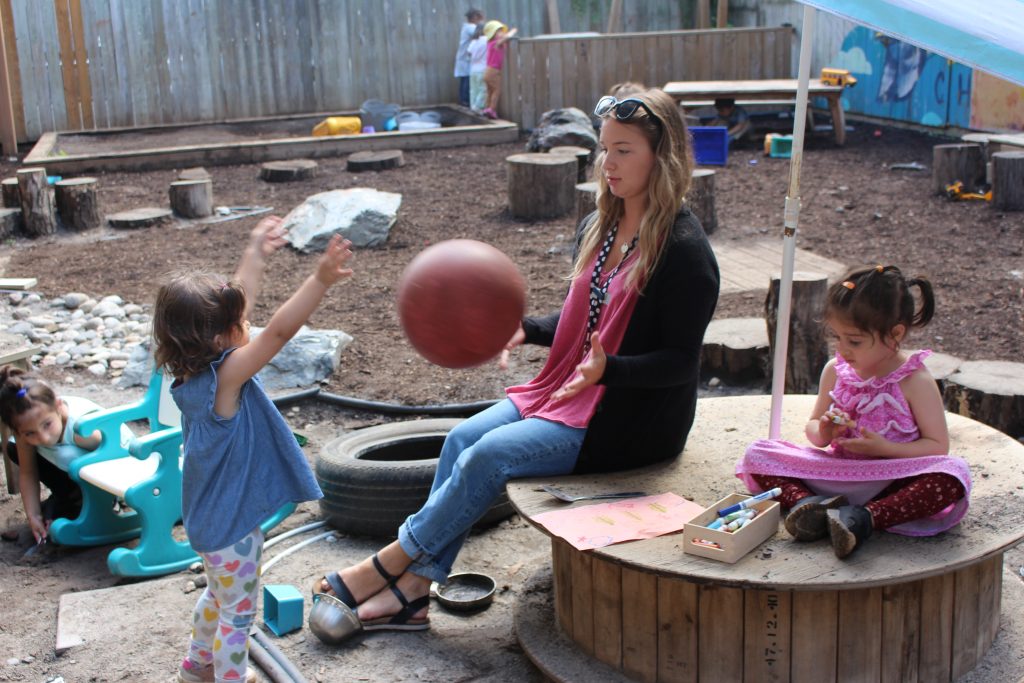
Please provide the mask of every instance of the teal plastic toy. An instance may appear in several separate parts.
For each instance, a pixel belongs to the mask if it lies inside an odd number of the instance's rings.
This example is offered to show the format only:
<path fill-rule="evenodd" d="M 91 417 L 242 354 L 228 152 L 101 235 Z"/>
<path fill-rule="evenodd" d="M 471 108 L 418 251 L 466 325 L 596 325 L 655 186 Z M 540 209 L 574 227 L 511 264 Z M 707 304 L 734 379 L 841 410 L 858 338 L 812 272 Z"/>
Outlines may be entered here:
<path fill-rule="evenodd" d="M 284 584 L 271 584 L 264 586 L 264 623 L 275 635 L 280 636 L 301 628 L 303 621 L 304 597 L 295 586 Z"/>
<path fill-rule="evenodd" d="M 97 413 L 81 420 L 76 427 L 79 433 L 87 435 L 98 429 L 102 435 L 101 445 L 97 449 L 74 460 L 69 467 L 69 474 L 83 489 L 83 507 L 78 519 L 56 519 L 49 530 L 53 540 L 62 545 L 91 546 L 118 543 L 138 537 L 140 542 L 134 547 L 117 547 L 108 555 L 107 564 L 112 574 L 123 576 L 157 576 L 180 571 L 200 558 L 187 541 L 174 538 L 174 527 L 181 521 L 182 443 L 179 413 L 168 390 L 172 379 L 155 372 L 145 396 L 138 402 Z M 132 439 L 127 449 L 121 444 L 120 431 L 123 424 L 144 419 L 150 426 L 150 434 Z M 290 502 L 260 525 L 264 534 L 292 513 L 297 505 Z M 120 512 L 114 508 L 118 499 L 122 499 L 130 510 Z"/>

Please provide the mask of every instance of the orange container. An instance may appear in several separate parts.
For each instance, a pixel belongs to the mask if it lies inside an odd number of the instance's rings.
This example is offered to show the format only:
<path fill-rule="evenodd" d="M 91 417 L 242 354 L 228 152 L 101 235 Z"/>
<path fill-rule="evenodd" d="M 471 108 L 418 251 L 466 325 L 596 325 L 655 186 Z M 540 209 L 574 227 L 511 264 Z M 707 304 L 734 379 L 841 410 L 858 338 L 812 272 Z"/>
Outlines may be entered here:
<path fill-rule="evenodd" d="M 312 132 L 312 136 L 344 135 L 357 134 L 361 132 L 362 128 L 362 123 L 359 116 L 333 116 L 325 119 L 314 127 Z"/>

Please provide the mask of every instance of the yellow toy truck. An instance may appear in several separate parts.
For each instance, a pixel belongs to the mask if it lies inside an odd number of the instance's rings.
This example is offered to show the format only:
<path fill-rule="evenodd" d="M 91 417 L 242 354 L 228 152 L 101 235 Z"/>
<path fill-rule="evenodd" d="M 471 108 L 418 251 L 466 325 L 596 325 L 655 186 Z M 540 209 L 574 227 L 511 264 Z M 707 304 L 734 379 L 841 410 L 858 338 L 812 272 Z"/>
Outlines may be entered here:
<path fill-rule="evenodd" d="M 820 80 L 826 84 L 839 86 L 852 87 L 857 83 L 857 79 L 850 74 L 849 70 L 843 69 L 826 67 L 821 69 Z"/>

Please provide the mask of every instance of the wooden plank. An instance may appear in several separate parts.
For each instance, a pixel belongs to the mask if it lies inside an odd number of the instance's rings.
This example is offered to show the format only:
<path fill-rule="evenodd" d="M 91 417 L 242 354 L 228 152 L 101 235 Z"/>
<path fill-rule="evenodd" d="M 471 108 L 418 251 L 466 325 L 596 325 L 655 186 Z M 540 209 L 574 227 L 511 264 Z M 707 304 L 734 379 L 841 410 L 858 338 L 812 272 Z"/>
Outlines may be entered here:
<path fill-rule="evenodd" d="M 998 628 L 1000 617 L 999 606 L 1002 581 L 1002 557 L 994 557 L 979 564 L 979 598 L 978 602 L 979 624 L 977 631 L 977 639 L 976 650 L 978 659 L 983 657 L 991 645 Z"/>
<path fill-rule="evenodd" d="M 16 80 L 10 75 L 12 73 L 7 45 L 8 40 L 7 35 L 9 30 L 13 32 L 13 21 L 6 3 L 0 3 L 0 139 L 4 155 L 17 157 L 18 151 L 17 147 L 18 127 L 13 105 L 14 93 L 13 86 Z M 13 483 L 8 476 L 8 488 L 10 489 Z M 17 493 L 9 489 L 9 493 Z"/>
<path fill-rule="evenodd" d="M 11 5 L 11 0 L 0 0 L 0 22 L 3 32 L 3 48 L 6 61 L 6 72 L 9 78 L 9 89 L 10 105 L 13 112 L 14 130 L 17 140 L 27 140 L 24 108 L 16 32 L 17 26 Z"/>
<path fill-rule="evenodd" d="M 862 681 L 867 682 L 879 681 L 881 650 L 881 631 L 880 626 L 882 615 L 882 587 L 862 590 L 839 591 L 839 618 L 838 641 L 841 645 L 838 651 L 837 662 L 837 679 L 844 682 L 855 683 Z"/>
<path fill-rule="evenodd" d="M 835 683 L 838 652 L 838 627 L 839 611 L 838 592 L 796 591 L 792 593 L 792 625 L 791 680 L 795 683 Z"/>
<path fill-rule="evenodd" d="M 622 606 L 623 600 L 621 571 L 619 565 L 605 561 L 597 561 L 592 564 L 593 608 L 593 631 L 594 657 L 616 669 L 622 668 Z"/>
<path fill-rule="evenodd" d="M 572 612 L 573 623 L 572 627 L 573 639 L 582 650 L 589 655 L 594 656 L 594 617 L 593 613 L 594 597 L 594 591 L 592 577 L 592 563 L 591 556 L 581 552 L 573 552 L 570 556 Z"/>
<path fill-rule="evenodd" d="M 119 112 L 117 119 L 119 124 L 131 126 L 139 125 L 143 122 L 138 118 L 136 105 L 133 96 L 131 65 L 133 57 L 130 42 L 130 30 L 127 26 L 124 3 L 112 0 L 111 5 L 111 45 L 115 70 L 115 83 L 117 94 L 114 101 L 115 111 Z"/>
<path fill-rule="evenodd" d="M 61 77 L 68 130 L 77 130 L 82 128 L 82 123 L 79 106 L 78 80 L 75 76 L 74 53 L 70 12 L 67 0 L 54 0 L 54 10 L 57 29 L 57 39 L 59 47 Z"/>
<path fill-rule="evenodd" d="M 981 565 L 973 565 L 956 572 L 955 577 L 951 668 L 954 679 L 961 677 L 973 669 L 978 659 L 978 650 L 977 633 L 981 624 L 979 612 L 979 597 L 981 573 Z"/>
<path fill-rule="evenodd" d="M 951 681 L 951 659 L 953 624 L 953 613 L 955 578 L 954 573 L 924 579 L 922 583 L 919 673 L 919 681 Z"/>
<path fill-rule="evenodd" d="M 0 289 L 7 290 L 27 290 L 35 287 L 38 283 L 37 278 L 0 278 Z"/>
<path fill-rule="evenodd" d="M 95 122 L 92 113 L 92 92 L 90 76 L 88 65 L 88 40 L 84 25 L 81 0 L 70 0 L 70 15 L 74 54 L 74 63 L 75 67 L 73 75 L 77 82 L 77 87 L 82 127 L 86 129 L 94 128 Z"/>
<path fill-rule="evenodd" d="M 199 120 L 196 92 L 192 89 L 186 90 L 187 79 L 185 75 L 188 60 L 194 64 L 194 55 L 192 49 L 184 49 L 183 40 L 187 34 L 185 20 L 181 13 L 187 10 L 187 2 L 162 3 L 161 9 L 163 24 L 165 28 L 165 40 L 167 52 L 167 62 L 168 84 L 170 101 L 165 105 L 170 111 L 169 119 L 173 121 L 192 120 Z M 189 36 L 191 42 L 194 37 Z"/>
<path fill-rule="evenodd" d="M 792 593 L 773 591 L 747 591 L 745 598 L 743 653 L 744 658 L 743 679 L 746 683 L 789 682 L 791 666 Z"/>
<path fill-rule="evenodd" d="M 189 35 L 194 37 L 194 68 L 190 63 L 186 66 L 189 82 L 196 90 L 199 112 L 199 120 L 208 121 L 215 120 L 221 110 L 222 76 L 219 60 L 219 50 L 217 34 L 216 13 L 200 0 L 189 0 L 187 24 Z"/>
<path fill-rule="evenodd" d="M 117 84 L 116 66 L 113 56 L 113 47 L 111 9 L 109 2 L 88 3 L 84 6 L 85 24 L 91 31 L 89 48 L 91 81 L 93 89 L 93 117 L 97 128 L 110 128 L 124 123 L 114 118 L 119 114 L 116 106 Z"/>
<path fill-rule="evenodd" d="M 573 638 L 572 581 L 572 566 L 571 557 L 575 550 L 565 541 L 559 538 L 552 537 L 552 565 L 556 612 L 559 623 L 569 637 Z"/>
<path fill-rule="evenodd" d="M 919 677 L 919 661 L 921 638 L 921 594 L 922 582 L 910 582 L 887 587 L 883 589 L 881 679 L 882 683 L 899 683 L 903 681 L 917 681 Z"/>
<path fill-rule="evenodd" d="M 697 584 L 683 580 L 659 577 L 657 586 L 658 594 L 658 622 L 657 626 L 658 640 L 657 646 L 658 650 L 657 680 L 661 683 L 696 683 L 698 672 L 698 638 L 699 594 Z"/>
<path fill-rule="evenodd" d="M 623 601 L 622 614 L 622 670 L 627 676 L 643 683 L 652 683 L 656 681 L 658 660 L 657 645 L 657 630 L 658 624 L 657 607 L 658 601 L 657 578 L 655 574 L 622 568 L 622 594 L 629 597 Z"/>
<path fill-rule="evenodd" d="M 712 585 L 704 585 L 699 587 L 700 630 L 698 638 L 698 668 L 699 680 L 703 683 L 714 683 L 743 680 L 743 657 L 739 655 L 737 645 L 743 632 L 744 601 L 743 590 Z"/>

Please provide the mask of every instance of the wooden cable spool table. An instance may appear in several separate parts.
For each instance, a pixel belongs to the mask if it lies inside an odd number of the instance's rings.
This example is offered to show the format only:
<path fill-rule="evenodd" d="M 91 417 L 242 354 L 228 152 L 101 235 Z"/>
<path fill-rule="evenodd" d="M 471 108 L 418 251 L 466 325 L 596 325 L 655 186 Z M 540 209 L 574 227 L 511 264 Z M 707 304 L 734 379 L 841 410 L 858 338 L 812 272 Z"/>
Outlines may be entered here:
<path fill-rule="evenodd" d="M 537 627 L 536 608 L 516 610 L 516 629 L 524 651 L 554 680 L 729 681 L 951 681 L 972 670 L 988 650 L 999 628 L 1003 553 L 1024 539 L 1024 445 L 995 429 L 959 415 L 947 414 L 953 452 L 971 464 L 973 483 L 970 511 L 959 525 L 938 536 L 917 539 L 878 531 L 844 561 L 835 557 L 828 542 L 797 543 L 780 526 L 777 534 L 732 565 L 683 553 L 681 533 L 581 552 L 557 536 L 552 538 L 553 619 L 562 627 L 559 634 Z M 621 473 L 517 480 L 508 484 L 509 499 L 525 519 L 567 505 L 533 489 L 540 480 L 575 493 L 642 490 L 654 494 L 672 491 L 708 507 L 729 493 L 746 490 L 732 473 L 747 444 L 766 435 L 770 405 L 769 395 L 700 399 L 694 427 L 682 457 L 667 465 Z M 791 394 L 783 402 L 782 438 L 804 444 L 803 428 L 815 397 Z M 574 648 L 593 664 L 593 674 L 561 674 L 559 662 Z M 572 641 L 560 651 L 551 644 Z"/>

